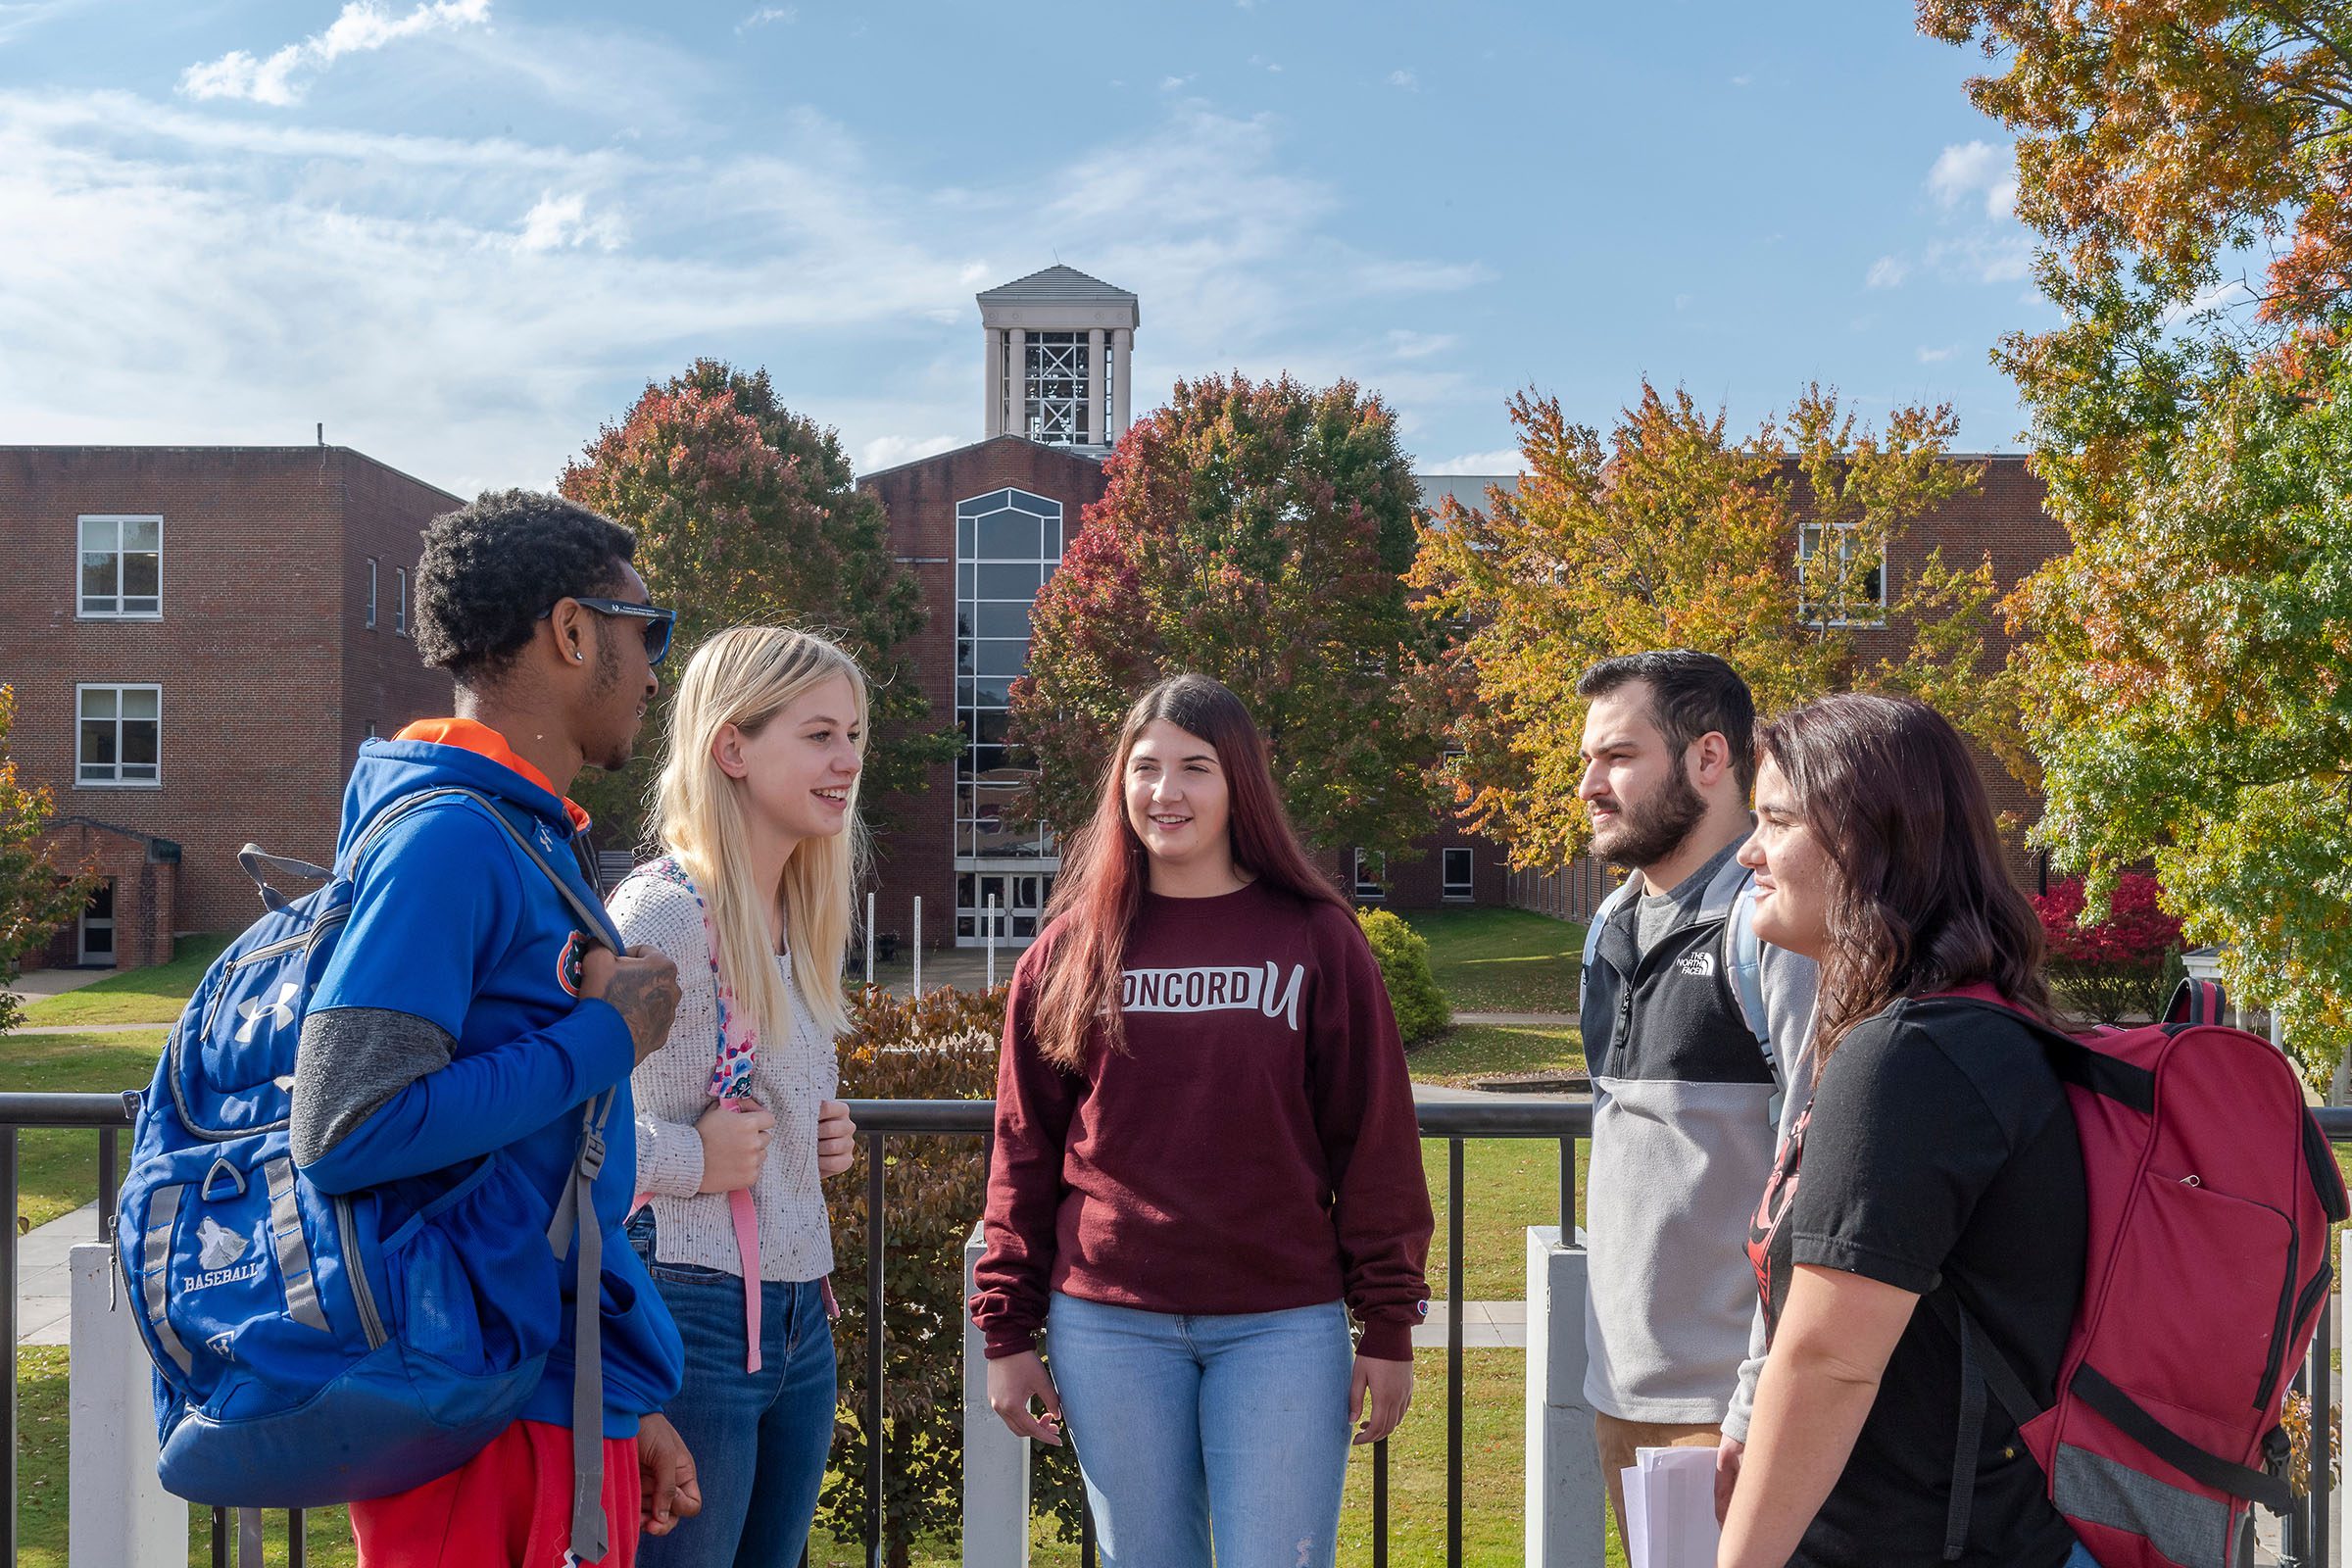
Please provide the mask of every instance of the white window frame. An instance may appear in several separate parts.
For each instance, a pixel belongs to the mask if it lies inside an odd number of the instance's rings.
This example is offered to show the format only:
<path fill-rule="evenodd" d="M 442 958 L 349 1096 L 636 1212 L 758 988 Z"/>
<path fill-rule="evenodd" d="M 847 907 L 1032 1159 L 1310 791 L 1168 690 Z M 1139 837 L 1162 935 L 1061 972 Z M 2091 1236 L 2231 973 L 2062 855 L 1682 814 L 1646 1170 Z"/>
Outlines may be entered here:
<path fill-rule="evenodd" d="M 77 620 L 159 620 L 163 618 L 162 602 L 164 543 L 164 517 L 158 514 L 89 514 L 76 515 L 74 549 L 73 556 L 73 591 Z M 123 550 L 122 546 L 122 525 L 135 522 L 153 522 L 157 530 L 157 589 L 155 610 L 126 611 L 121 608 L 125 596 L 122 591 Z M 116 610 L 92 610 L 86 607 L 82 586 L 83 528 L 89 523 L 109 523 L 115 529 L 115 601 Z"/>
<path fill-rule="evenodd" d="M 393 631 L 397 635 L 408 636 L 409 577 L 407 569 L 395 567 L 396 595 Z"/>
<path fill-rule="evenodd" d="M 1808 602 L 1800 606 L 1803 622 L 1814 626 L 1868 629 L 1886 627 L 1888 623 L 1886 614 L 1888 572 L 1886 557 L 1884 551 L 1877 569 L 1878 587 L 1876 602 L 1879 612 L 1874 618 L 1825 617 L 1815 612 L 1815 607 Z M 1855 526 L 1849 523 L 1801 522 L 1799 526 L 1797 564 L 1801 589 L 1805 565 L 1820 548 L 1820 541 L 1825 531 L 1836 531 L 1841 558 L 1850 561 Z"/>
<path fill-rule="evenodd" d="M 1465 847 L 1451 847 L 1441 850 L 1441 895 L 1444 902 L 1471 902 L 1475 897 L 1475 858 L 1473 849 Z M 1458 885 L 1449 868 L 1455 857 L 1460 857 L 1465 869 Z"/>
<path fill-rule="evenodd" d="M 158 789 L 162 787 L 161 739 L 162 686 L 151 682 L 93 682 L 76 684 L 74 718 L 74 787 L 94 789 Z M 142 691 L 156 695 L 156 776 L 152 778 L 126 778 L 122 776 L 123 748 L 122 737 L 122 698 L 124 694 Z M 114 778 L 87 777 L 81 751 L 85 694 L 96 691 L 113 692 L 117 698 Z"/>
<path fill-rule="evenodd" d="M 1388 867 L 1386 853 L 1369 851 L 1358 846 L 1352 853 L 1351 879 L 1354 899 L 1368 902 L 1385 900 Z M 1376 867 L 1378 874 L 1376 878 L 1367 878 L 1367 870 Z"/>
<path fill-rule="evenodd" d="M 365 605 L 365 629 L 376 629 L 378 616 L 378 563 L 373 557 L 367 560 L 367 585 Z"/>

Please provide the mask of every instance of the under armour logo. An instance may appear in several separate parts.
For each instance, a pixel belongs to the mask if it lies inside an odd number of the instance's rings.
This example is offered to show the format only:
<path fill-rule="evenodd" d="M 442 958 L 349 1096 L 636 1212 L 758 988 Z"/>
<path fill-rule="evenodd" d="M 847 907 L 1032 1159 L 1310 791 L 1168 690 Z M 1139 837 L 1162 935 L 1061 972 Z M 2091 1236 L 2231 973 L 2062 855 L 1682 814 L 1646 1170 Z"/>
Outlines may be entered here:
<path fill-rule="evenodd" d="M 234 1331 L 224 1331 L 208 1338 L 205 1342 L 207 1348 L 217 1356 L 232 1361 L 237 1359 L 230 1348 Z"/>
<path fill-rule="evenodd" d="M 244 1022 L 233 1037 L 237 1043 L 251 1043 L 263 1017 L 267 1014 L 272 1018 L 274 1028 L 289 1025 L 295 1020 L 293 1003 L 301 994 L 301 988 L 297 983 L 289 981 L 281 984 L 276 998 L 269 1003 L 253 999 L 238 1004 L 238 1011 Z"/>
<path fill-rule="evenodd" d="M 200 1223 L 197 1234 L 201 1245 L 200 1267 L 210 1270 L 229 1267 L 244 1253 L 250 1244 L 246 1239 L 220 1226 L 217 1220 L 208 1216 Z"/>

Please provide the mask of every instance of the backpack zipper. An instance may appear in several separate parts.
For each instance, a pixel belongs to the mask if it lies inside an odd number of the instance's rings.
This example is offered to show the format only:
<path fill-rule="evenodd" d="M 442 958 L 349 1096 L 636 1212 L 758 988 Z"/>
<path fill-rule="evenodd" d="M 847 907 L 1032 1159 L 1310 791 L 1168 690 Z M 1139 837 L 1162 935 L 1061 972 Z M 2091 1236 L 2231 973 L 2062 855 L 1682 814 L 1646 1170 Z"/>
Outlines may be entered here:
<path fill-rule="evenodd" d="M 2295 1310 L 2298 1266 L 2299 1237 L 2291 1219 L 2281 1214 L 2288 1224 L 2288 1246 L 2285 1277 L 2278 1299 L 2274 1333 L 2266 1360 L 2264 1374 L 2253 1402 L 2255 1410 L 2266 1410 L 2282 1372 L 2286 1347 L 2296 1319 L 2289 1314 Z M 2326 1280 L 2328 1271 L 2324 1268 L 2319 1278 Z"/>
<path fill-rule="evenodd" d="M 381 1348 L 386 1339 L 367 1276 L 364 1255 L 361 1251 L 353 1204 L 349 1198 L 337 1196 L 334 1200 L 335 1215 L 347 1275 L 350 1279 L 364 1333 L 370 1350 Z"/>
<path fill-rule="evenodd" d="M 286 1118 L 265 1125 L 222 1131 L 207 1127 L 198 1122 L 187 1101 L 183 1084 L 182 1049 L 185 1030 L 181 1024 L 174 1024 L 168 1038 L 167 1051 L 171 1060 L 170 1084 L 178 1117 L 191 1136 L 207 1142 L 223 1143 L 287 1127 Z M 223 984 L 216 987 L 198 1029 L 199 1037 L 207 1036 L 229 975 L 240 966 L 267 956 L 274 956 L 315 942 L 349 918 L 349 906 L 325 911 L 305 931 L 223 961 L 220 973 Z"/>

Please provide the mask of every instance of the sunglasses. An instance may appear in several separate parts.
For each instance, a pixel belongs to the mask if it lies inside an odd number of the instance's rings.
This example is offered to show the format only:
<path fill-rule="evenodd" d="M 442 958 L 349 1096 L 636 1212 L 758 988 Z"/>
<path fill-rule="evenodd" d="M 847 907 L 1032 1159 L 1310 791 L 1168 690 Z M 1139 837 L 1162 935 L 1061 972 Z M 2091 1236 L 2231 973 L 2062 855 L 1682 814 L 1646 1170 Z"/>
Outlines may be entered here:
<path fill-rule="evenodd" d="M 677 613 L 672 610 L 604 598 L 575 597 L 573 602 L 600 614 L 645 621 L 644 634 L 649 665 L 659 666 L 670 648 Z"/>

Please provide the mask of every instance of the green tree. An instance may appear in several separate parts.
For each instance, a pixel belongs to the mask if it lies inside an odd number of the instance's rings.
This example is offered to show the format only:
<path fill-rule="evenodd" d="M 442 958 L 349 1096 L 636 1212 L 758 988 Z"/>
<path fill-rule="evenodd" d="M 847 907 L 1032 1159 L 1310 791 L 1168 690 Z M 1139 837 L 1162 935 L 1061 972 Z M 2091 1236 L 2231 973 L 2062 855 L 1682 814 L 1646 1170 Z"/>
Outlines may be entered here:
<path fill-rule="evenodd" d="M 1886 586 L 1886 619 L 1906 637 L 1902 659 L 1864 659 L 1859 627 L 1881 617 L 1881 564 L 1912 519 L 1978 483 L 1982 470 L 1944 458 L 1955 424 L 1950 409 L 1898 408 L 1880 436 L 1838 407 L 1835 393 L 1809 386 L 1784 417 L 1742 440 L 1679 390 L 1669 399 L 1647 384 L 1608 436 L 1567 420 L 1555 399 L 1522 393 L 1510 405 L 1526 470 L 1516 495 L 1492 491 L 1485 511 L 1450 505 L 1424 526 L 1410 582 L 1462 631 L 1418 677 L 1453 714 L 1455 802 L 1473 828 L 1509 844 L 1518 864 L 1555 864 L 1583 851 L 1591 832 L 1578 793 L 1585 702 L 1574 691 L 1581 672 L 1601 658 L 1678 646 L 1716 653 L 1740 668 L 1766 713 L 1851 685 L 1909 691 L 1939 704 L 2006 760 L 2020 759 L 2013 709 L 1983 667 L 1996 591 L 1988 563 L 1959 571 L 1933 555 L 1916 574 Z"/>
<path fill-rule="evenodd" d="M 6 987 L 19 977 L 23 956 L 36 950 L 85 906 L 94 881 L 86 870 L 64 870 L 41 841 L 52 815 L 52 798 L 47 788 L 22 783 L 7 745 L 15 710 L 14 687 L 0 683 L 0 1035 L 20 1023 L 22 1004 Z"/>
<path fill-rule="evenodd" d="M 2289 1048 L 2314 1077 L 2326 1074 L 2352 1040 L 2352 522 L 2342 489 L 2352 443 L 2344 346 L 2352 307 L 2352 5 L 2243 0 L 1922 0 L 1921 28 L 1951 43 L 1976 42 L 1996 67 L 1968 85 L 1973 101 L 2018 132 L 2019 215 L 2039 236 L 2036 278 L 2063 318 L 2051 331 L 2011 334 L 1996 353 L 2032 408 L 2035 466 L 2076 545 L 2019 591 L 2014 619 L 2030 635 L 2013 658 L 2048 800 L 2041 839 L 2088 879 L 2085 918 L 2098 919 L 2122 871 L 2151 858 L 2190 941 L 2224 946 L 2224 979 L 2281 1013 Z"/>
<path fill-rule="evenodd" d="M 1270 739 L 1278 780 L 1295 823 L 1311 843 L 1403 851 L 1430 829 L 1434 802 L 1428 764 L 1442 750 L 1442 724 L 1427 706 L 1399 698 L 1397 677 L 1433 652 L 1436 622 L 1410 602 L 1400 576 L 1412 560 L 1417 491 L 1389 408 L 1348 382 L 1313 390 L 1288 377 L 1256 382 L 1237 374 L 1178 383 L 1169 404 L 1131 427 L 1108 462 L 1108 486 L 1034 607 L 1029 673 L 1011 688 L 1012 734 L 1040 765 L 1038 803 L 1047 820 L 1067 826 L 1085 820 L 1123 711 L 1151 683 L 1170 672 L 1202 671 L 1235 689 Z"/>
<path fill-rule="evenodd" d="M 868 677 L 873 722 L 867 757 L 865 800 L 923 787 L 926 768 L 954 756 L 955 736 L 927 727 L 928 708 L 909 662 L 909 644 L 925 620 L 917 586 L 892 556 L 884 511 L 872 493 L 859 490 L 835 433 L 781 406 L 765 369 L 744 372 L 714 359 L 698 359 L 684 374 L 648 387 L 617 423 L 606 426 L 561 476 L 561 493 L 638 531 L 637 565 L 656 601 L 679 611 L 676 646 L 662 672 L 671 681 L 696 647 L 718 629 L 745 623 L 784 624 L 833 635 L 852 652 Z M 655 759 L 643 754 L 628 771 L 584 783 L 586 805 L 633 832 Z"/>

